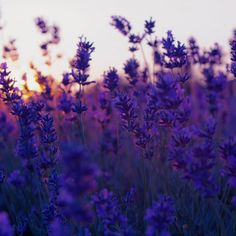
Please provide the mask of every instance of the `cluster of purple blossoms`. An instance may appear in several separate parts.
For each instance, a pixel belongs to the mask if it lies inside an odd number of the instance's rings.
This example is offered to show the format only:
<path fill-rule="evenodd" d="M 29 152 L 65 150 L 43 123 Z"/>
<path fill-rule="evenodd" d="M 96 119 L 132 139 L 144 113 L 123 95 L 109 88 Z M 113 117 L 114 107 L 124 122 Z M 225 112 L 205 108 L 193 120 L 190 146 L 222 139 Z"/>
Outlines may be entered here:
<path fill-rule="evenodd" d="M 127 76 L 128 77 L 126 77 L 129 82 L 131 85 L 135 85 L 138 82 L 139 78 L 139 70 L 138 70 L 140 65 L 139 65 L 138 61 L 134 58 L 132 58 L 128 60 L 127 61 L 124 66 L 124 71 Z"/>
<path fill-rule="evenodd" d="M 145 27 L 144 25 L 145 31 L 145 33 L 149 35 L 153 34 L 155 31 L 154 30 L 156 21 L 151 18 L 150 19 L 145 21 Z"/>
<path fill-rule="evenodd" d="M 11 132 L 15 129 L 14 128 L 13 124 L 9 121 L 6 113 L 1 111 L 0 112 L 0 124 L 1 128 L 0 133 L 0 150 L 2 146 L 3 148 L 5 141 L 6 143 L 9 138 L 8 135 L 12 133 Z"/>
<path fill-rule="evenodd" d="M 126 36 L 129 34 L 132 28 L 130 22 L 125 18 L 121 16 L 111 16 L 112 20 L 111 25 L 115 27 L 119 32 Z"/>
<path fill-rule="evenodd" d="M 125 93 L 119 93 L 116 98 L 116 107 L 119 109 L 120 113 L 121 120 L 123 121 L 123 127 L 129 131 L 129 132 L 133 132 L 137 127 L 137 123 L 136 118 L 137 118 L 137 114 L 135 110 L 135 106 L 133 102 L 129 96 Z"/>
<path fill-rule="evenodd" d="M 177 45 L 175 45 L 175 41 L 173 35 L 171 31 L 168 31 L 167 33 L 167 37 L 162 39 L 163 49 L 165 50 L 164 55 L 164 65 L 168 68 L 172 69 L 174 68 L 178 68 L 184 66 L 187 62 L 187 50 L 184 44 L 181 44 L 178 40 Z"/>
<path fill-rule="evenodd" d="M 235 81 L 229 73 L 236 74 L 235 38 L 231 39 L 231 66 L 227 65 L 222 48 L 217 43 L 207 49 L 201 49 L 194 38 L 190 38 L 188 47 L 176 40 L 171 31 L 167 31 L 167 36 L 160 39 L 154 35 L 156 22 L 151 18 L 144 22 L 142 33 L 136 33 L 128 20 L 120 16 L 113 16 L 111 23 L 128 41 L 131 55 L 120 70 L 115 67 L 109 67 L 102 75 L 102 81 L 93 81 L 89 79 L 92 56 L 95 49 L 94 45 L 83 37 L 79 38 L 75 57 L 70 62 L 70 68 L 63 73 L 59 84 L 53 75 L 42 73 L 33 62 L 29 65 L 41 90 L 35 91 L 29 90 L 27 74 L 23 75 L 24 86 L 18 88 L 5 63 L 0 66 L 0 209 L 0 235 L 52 235 L 77 235 L 82 236 L 103 235 L 107 236 L 158 235 L 162 236 L 179 235 L 233 235 L 235 230 L 234 206 L 236 202 L 235 190 L 236 186 L 236 138 L 227 138 L 235 135 Z M 43 18 L 36 18 L 36 25 L 44 38 L 49 37 L 40 46 L 45 56 L 50 61 L 44 61 L 47 66 L 54 61 L 50 49 L 52 45 L 57 45 L 60 39 L 58 27 L 47 23 Z M 10 54 L 17 53 L 14 40 L 5 49 L 5 58 L 14 61 Z M 219 140 L 227 139 L 219 148 Z M 146 56 L 146 52 L 151 52 L 151 56 Z"/>
<path fill-rule="evenodd" d="M 8 70 L 7 65 L 6 63 L 2 63 L 0 67 L 0 84 L 1 98 L 4 102 L 11 103 L 15 101 L 15 100 L 19 100 L 21 96 L 21 93 L 18 88 L 15 87 L 15 80 L 10 77 L 10 73 Z"/>
<path fill-rule="evenodd" d="M 216 76 L 214 70 L 212 67 L 208 67 L 203 70 L 203 73 L 206 79 L 207 99 L 208 97 L 209 110 L 212 115 L 215 115 L 219 109 L 220 97 L 225 87 L 227 77 L 226 76 L 223 72 L 221 72 L 217 75 Z"/>
<path fill-rule="evenodd" d="M 232 187 L 235 189 L 236 187 L 236 145 L 235 147 L 236 142 L 236 138 L 235 137 L 231 137 L 233 138 L 230 138 L 223 143 L 220 148 L 221 148 L 222 158 L 224 161 L 224 166 L 222 170 L 222 175 L 227 177 L 227 183 Z M 236 204 L 236 195 L 234 195 L 232 199 L 232 202 L 235 206 Z"/>
<path fill-rule="evenodd" d="M 172 139 L 171 145 L 173 145 L 173 148 L 170 154 L 170 160 L 174 169 L 181 172 L 184 178 L 191 181 L 195 189 L 201 194 L 205 197 L 213 197 L 219 191 L 218 184 L 213 173 L 216 165 L 216 154 L 214 150 L 214 146 L 213 141 L 214 136 L 216 127 L 216 123 L 214 119 L 208 119 L 206 123 L 204 123 L 203 127 L 192 127 L 179 129 L 173 134 Z M 193 145 L 193 135 L 198 142 Z"/>
<path fill-rule="evenodd" d="M 77 45 L 77 50 L 76 55 L 72 63 L 72 67 L 73 67 L 72 73 L 71 73 L 74 79 L 74 82 L 82 86 L 88 85 L 89 84 L 94 82 L 88 82 L 87 80 L 89 76 L 88 74 L 88 70 L 90 65 L 91 58 L 91 54 L 94 52 L 95 48 L 93 45 L 93 43 L 90 43 L 86 38 L 80 37 L 79 41 Z"/>
<path fill-rule="evenodd" d="M 99 219 L 99 223 L 101 223 L 101 232 L 103 232 L 104 236 L 115 235 L 133 235 L 132 233 L 132 229 L 130 228 L 128 224 L 128 220 L 126 216 L 122 214 L 120 206 L 118 200 L 114 195 L 114 194 L 106 189 L 103 189 L 97 194 L 93 196 L 92 201 L 95 207 L 98 219 Z"/>
<path fill-rule="evenodd" d="M 72 111 L 80 115 L 81 114 L 87 110 L 87 106 L 83 103 L 82 99 L 84 90 L 84 87 L 90 84 L 94 83 L 94 81 L 88 81 L 89 74 L 88 72 L 90 65 L 91 58 L 91 54 L 94 52 L 95 48 L 92 43 L 88 42 L 86 38 L 80 37 L 79 42 L 77 45 L 77 50 L 76 55 L 73 61 L 72 62 L 72 70 L 71 74 L 73 78 L 75 84 L 79 85 L 79 90 L 76 95 L 76 100 L 72 107 Z"/>
<path fill-rule="evenodd" d="M 167 236 L 171 235 L 168 229 L 170 225 L 174 223 L 175 219 L 175 209 L 173 200 L 168 196 L 162 195 L 164 196 L 161 196 L 158 202 L 154 202 L 151 208 L 147 209 L 145 217 L 145 221 L 147 222 L 146 235 L 147 236 L 153 236 L 157 234 L 161 236 Z"/>
<path fill-rule="evenodd" d="M 231 61 L 232 59 L 231 67 L 231 71 L 235 78 L 236 76 L 236 35 L 234 31 L 233 39 L 230 41 L 231 51 Z"/>
<path fill-rule="evenodd" d="M 96 182 L 96 178 L 99 173 L 97 167 L 92 163 L 87 150 L 81 146 L 76 148 L 73 146 L 67 146 L 64 152 L 63 159 L 63 181 L 59 196 L 59 201 L 62 208 L 62 211 L 65 216 L 71 218 L 79 223 L 90 223 L 93 219 L 93 213 L 91 204 L 88 202 L 87 198 L 88 194 L 90 194 L 95 191 L 97 185 Z"/>
<path fill-rule="evenodd" d="M 44 56 L 50 55 L 49 54 L 49 46 L 53 45 L 57 45 L 60 41 L 60 30 L 58 26 L 54 25 L 48 25 L 47 21 L 41 17 L 39 17 L 35 19 L 35 23 L 39 31 L 44 35 L 48 35 L 49 37 L 49 39 L 48 39 L 40 45 L 40 47 Z"/>
<path fill-rule="evenodd" d="M 4 60 L 9 59 L 14 62 L 18 60 L 19 58 L 19 54 L 18 50 L 16 46 L 16 39 L 11 39 L 5 46 L 4 44 L 3 51 L 3 58 L 6 59 Z"/>
<path fill-rule="evenodd" d="M 71 112 L 73 103 L 72 101 L 72 97 L 65 92 L 64 91 L 61 95 L 61 96 L 59 100 L 59 102 L 58 109 L 62 111 L 67 114 Z"/>
<path fill-rule="evenodd" d="M 104 73 L 104 79 L 103 84 L 104 82 L 104 87 L 108 89 L 111 93 L 112 92 L 117 88 L 119 80 L 120 80 L 120 78 L 118 74 L 116 69 L 114 68 L 110 68 L 110 70 Z"/>

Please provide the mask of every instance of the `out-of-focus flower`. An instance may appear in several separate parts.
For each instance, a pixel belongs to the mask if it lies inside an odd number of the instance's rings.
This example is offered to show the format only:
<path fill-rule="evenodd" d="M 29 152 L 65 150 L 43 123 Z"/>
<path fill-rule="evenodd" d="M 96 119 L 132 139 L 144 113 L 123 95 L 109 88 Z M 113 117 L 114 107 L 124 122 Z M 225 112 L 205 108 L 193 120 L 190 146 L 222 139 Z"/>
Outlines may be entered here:
<path fill-rule="evenodd" d="M 78 101 L 72 105 L 72 110 L 74 113 L 81 114 L 86 111 L 88 110 L 86 109 L 88 109 L 86 104 L 83 104 L 81 100 L 79 98 Z"/>
<path fill-rule="evenodd" d="M 3 50 L 3 58 L 6 59 L 11 59 L 13 62 L 18 60 L 19 59 L 19 55 L 18 50 L 15 44 L 16 40 L 14 39 L 10 40 L 9 40 L 8 44 L 4 45 Z"/>
<path fill-rule="evenodd" d="M 71 95 L 66 93 L 64 90 L 60 96 L 59 100 L 58 109 L 62 111 L 67 114 L 68 113 L 70 113 L 72 109 L 73 104 Z"/>
<path fill-rule="evenodd" d="M 133 131 L 137 128 L 137 124 L 136 120 L 137 116 L 135 109 L 134 104 L 130 97 L 127 94 L 123 93 L 118 93 L 116 99 L 116 106 L 119 110 L 120 112 L 121 120 L 123 121 L 123 125 L 129 132 Z"/>
<path fill-rule="evenodd" d="M 45 62 L 47 65 L 51 65 L 51 59 L 49 55 L 50 51 L 49 52 L 49 47 L 52 45 L 57 45 L 60 41 L 60 30 L 58 26 L 54 25 L 49 25 L 47 21 L 43 18 L 41 17 L 37 17 L 35 20 L 36 27 L 37 27 L 40 32 L 41 33 L 50 37 L 44 41 L 40 46 L 41 50 L 42 50 L 43 56 L 49 56 L 48 60 Z"/>
<path fill-rule="evenodd" d="M 231 50 L 231 60 L 232 62 L 231 67 L 231 71 L 233 74 L 235 78 L 236 76 L 236 72 L 235 68 L 236 62 L 236 36 L 234 31 L 234 35 L 233 38 L 230 42 Z"/>
<path fill-rule="evenodd" d="M 14 231 L 13 228 L 10 223 L 8 216 L 6 212 L 0 212 L 0 235 L 3 236 L 12 236 L 14 235 Z"/>
<path fill-rule="evenodd" d="M 48 114 L 44 115 L 41 120 L 41 124 L 40 128 L 42 133 L 42 139 L 43 143 L 47 144 L 51 144 L 54 143 L 57 139 L 56 131 L 53 125 L 53 117 Z"/>
<path fill-rule="evenodd" d="M 209 108 L 210 113 L 213 115 L 217 114 L 219 105 L 219 99 L 220 95 L 223 91 L 225 87 L 226 81 L 226 75 L 223 73 L 222 72 L 217 75 L 215 75 L 214 70 L 212 66 L 209 67 L 204 69 L 203 72 L 204 75 L 206 79 L 207 91 L 207 93 Z"/>
<path fill-rule="evenodd" d="M 127 35 L 129 34 L 132 28 L 129 21 L 123 17 L 121 16 L 112 16 L 111 19 L 112 19 L 111 24 L 113 26 L 121 33 L 126 36 Z"/>
<path fill-rule="evenodd" d="M 49 29 L 48 28 L 47 22 L 42 17 L 38 17 L 35 19 L 35 23 L 38 28 L 41 32 L 42 33 L 44 34 L 48 32 Z"/>
<path fill-rule="evenodd" d="M 87 199 L 88 194 L 92 193 L 96 188 L 96 177 L 99 173 L 97 167 L 89 161 L 91 160 L 87 150 L 82 146 L 71 146 L 66 147 L 63 153 L 63 166 L 64 174 L 62 186 L 60 190 L 59 199 L 60 204 L 62 207 L 63 213 L 66 217 L 74 219 L 76 222 L 85 223 L 90 223 L 93 219 L 93 212 L 90 204 Z"/>
<path fill-rule="evenodd" d="M 16 222 L 17 220 L 16 229 L 17 233 L 22 235 L 23 234 L 26 232 L 29 222 L 29 219 L 31 219 L 22 212 L 21 212 L 17 215 Z"/>
<path fill-rule="evenodd" d="M 126 216 L 122 214 L 119 204 L 118 200 L 114 195 L 114 194 L 106 189 L 103 189 L 97 194 L 93 196 L 92 201 L 96 210 L 97 216 L 99 220 L 102 224 L 102 232 L 99 232 L 106 236 L 113 235 L 133 235 L 131 229 L 128 225 L 128 220 Z"/>
<path fill-rule="evenodd" d="M 150 19 L 145 21 L 145 33 L 149 34 L 150 35 L 154 33 L 155 23 L 156 23 L 155 20 L 154 21 L 151 17 Z"/>
<path fill-rule="evenodd" d="M 33 166 L 33 160 L 37 157 L 38 151 L 37 153 L 37 148 L 35 143 L 34 132 L 34 128 L 32 124 L 31 114 L 31 110 L 30 106 L 23 103 L 17 103 L 19 104 L 14 104 L 12 107 L 12 114 L 18 117 L 19 119 L 20 130 L 20 134 L 17 145 L 17 153 L 19 157 L 21 157 L 27 168 L 31 171 L 33 171 L 34 167 Z"/>
<path fill-rule="evenodd" d="M 145 221 L 147 222 L 146 235 L 149 236 L 153 236 L 157 234 L 155 233 L 159 233 L 159 235 L 170 235 L 168 228 L 170 225 L 174 223 L 175 219 L 175 212 L 174 203 L 172 199 L 168 196 L 161 196 L 158 202 L 154 202 L 151 208 L 147 209 L 145 217 Z"/>
<path fill-rule="evenodd" d="M 58 218 L 57 218 L 50 224 L 49 229 L 49 236 L 70 236 L 72 232 L 71 231 L 69 227 L 69 225 L 67 225 L 64 223 Z"/>
<path fill-rule="evenodd" d="M 127 76 L 127 78 L 130 83 L 130 84 L 135 85 L 138 81 L 139 77 L 139 73 L 138 68 L 139 70 L 139 64 L 137 60 L 133 58 L 132 58 L 128 60 L 127 60 L 124 66 L 124 71 Z"/>
<path fill-rule="evenodd" d="M 222 144 L 220 148 L 221 148 L 222 158 L 224 161 L 224 166 L 222 170 L 222 175 L 227 177 L 228 179 L 228 183 L 232 188 L 236 189 L 236 137 L 232 137 L 228 139 Z M 236 196 L 235 194 L 232 199 L 232 202 L 235 206 L 236 204 L 236 200 L 235 202 Z"/>
<path fill-rule="evenodd" d="M 104 75 L 104 87 L 111 91 L 112 92 L 117 88 L 119 79 L 120 79 L 116 69 L 114 68 L 110 68 L 109 71 L 105 72 Z"/>
<path fill-rule="evenodd" d="M 190 60 L 195 64 L 199 62 L 199 47 L 197 43 L 195 38 L 193 37 L 192 37 L 188 40 L 189 46 L 188 50 L 190 51 L 190 56 L 191 54 Z"/>
<path fill-rule="evenodd" d="M 19 170 L 14 170 L 10 175 L 8 178 L 8 182 L 14 186 L 16 187 L 20 187 L 24 185 L 25 181 L 25 180 L 24 176 L 22 176 Z"/>
<path fill-rule="evenodd" d="M 69 85 L 71 81 L 70 80 L 70 73 L 64 73 L 63 75 L 62 84 L 65 86 Z"/>
<path fill-rule="evenodd" d="M 6 176 L 5 175 L 5 171 L 2 169 L 0 169 L 0 183 L 1 185 L 4 181 Z"/>
<path fill-rule="evenodd" d="M 193 149 L 192 157 L 189 159 L 188 166 L 188 173 L 186 174 L 186 178 L 191 180 L 194 185 L 195 189 L 201 193 L 204 197 L 211 197 L 218 193 L 219 189 L 218 183 L 216 181 L 213 175 L 213 169 L 215 165 L 215 156 L 212 144 L 207 142 L 200 145 L 196 145 Z"/>
<path fill-rule="evenodd" d="M 14 128 L 13 124 L 9 121 L 8 122 L 8 118 L 7 114 L 1 111 L 0 112 L 0 127 L 1 125 L 0 134 L 0 140 L 2 140 L 7 141 L 8 139 L 8 135 L 12 132 Z"/>

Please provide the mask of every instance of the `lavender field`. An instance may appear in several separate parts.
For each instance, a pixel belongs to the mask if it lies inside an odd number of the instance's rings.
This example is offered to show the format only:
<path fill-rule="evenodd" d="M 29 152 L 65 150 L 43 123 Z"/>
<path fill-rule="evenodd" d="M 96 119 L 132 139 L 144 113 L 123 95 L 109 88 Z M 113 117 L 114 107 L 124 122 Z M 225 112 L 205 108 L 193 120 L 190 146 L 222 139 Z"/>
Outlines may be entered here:
<path fill-rule="evenodd" d="M 110 30 L 116 30 L 122 40 L 126 39 L 130 57 L 124 63 L 122 68 L 104 68 L 104 73 L 98 81 L 91 76 L 91 61 L 96 53 L 96 43 L 92 43 L 86 36 L 79 36 L 73 59 L 68 59 L 68 67 L 64 74 L 55 76 L 41 71 L 32 61 L 30 67 L 36 79 L 37 89 L 29 89 L 30 78 L 24 73 L 19 79 L 13 75 L 11 66 L 20 59 L 16 40 L 11 40 L 3 46 L 3 55 L 0 67 L 0 236 L 24 235 L 47 236 L 171 236 L 236 236 L 236 84 L 236 30 L 232 33 L 229 45 L 230 51 L 225 51 L 218 43 L 207 49 L 200 48 L 197 39 L 191 37 L 187 44 L 180 43 L 171 30 L 164 35 L 159 35 L 154 18 L 148 18 L 143 25 L 143 32 L 138 35 L 129 20 L 121 16 L 115 15 L 110 18 Z M 61 38 L 60 28 L 40 17 L 35 19 L 35 26 L 43 40 L 40 45 L 41 56 L 49 69 L 53 63 L 50 50 L 59 46 Z M 18 85 L 20 79 L 23 83 Z"/>

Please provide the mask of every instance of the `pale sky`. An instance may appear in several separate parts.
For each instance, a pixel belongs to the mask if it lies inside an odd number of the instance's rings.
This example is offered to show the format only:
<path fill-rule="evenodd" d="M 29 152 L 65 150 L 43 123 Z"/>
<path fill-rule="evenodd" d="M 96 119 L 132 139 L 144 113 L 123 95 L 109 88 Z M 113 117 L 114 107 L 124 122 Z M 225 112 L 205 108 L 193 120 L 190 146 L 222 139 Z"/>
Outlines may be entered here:
<path fill-rule="evenodd" d="M 72 56 L 75 51 L 78 37 L 82 34 L 95 43 L 96 50 L 93 57 L 92 66 L 94 75 L 99 76 L 110 66 L 122 67 L 124 61 L 130 57 L 127 51 L 128 45 L 127 40 L 110 26 L 110 16 L 115 14 L 124 16 L 131 21 L 133 28 L 140 32 L 143 28 L 144 20 L 148 19 L 152 16 L 157 21 L 156 28 L 156 32 L 159 38 L 163 37 L 167 30 L 172 30 L 176 39 L 185 43 L 189 36 L 194 35 L 198 40 L 201 46 L 207 47 L 211 45 L 216 41 L 228 48 L 227 44 L 233 28 L 236 28 L 236 19 L 235 14 L 236 4 L 236 0 L 0 0 L 2 7 L 2 16 L 5 27 L 3 38 L 1 42 L 11 38 L 16 38 L 20 53 L 25 60 L 36 59 L 39 53 L 37 45 L 40 41 L 39 34 L 34 25 L 34 18 L 38 16 L 42 16 L 48 19 L 49 23 L 57 23 L 61 28 L 62 39 L 61 48 L 66 57 Z"/>

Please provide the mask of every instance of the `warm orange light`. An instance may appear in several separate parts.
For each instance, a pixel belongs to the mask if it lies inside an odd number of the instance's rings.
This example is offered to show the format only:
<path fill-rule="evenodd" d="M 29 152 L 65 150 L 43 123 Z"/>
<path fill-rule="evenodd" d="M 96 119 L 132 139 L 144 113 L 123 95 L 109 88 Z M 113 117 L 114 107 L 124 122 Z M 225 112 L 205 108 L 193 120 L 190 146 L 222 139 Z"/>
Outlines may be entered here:
<path fill-rule="evenodd" d="M 26 82 L 29 90 L 34 91 L 40 91 L 40 86 L 36 81 L 36 75 L 34 71 L 27 66 L 23 67 L 24 66 L 17 64 L 19 63 L 9 63 L 8 61 L 8 67 L 11 68 L 11 76 L 16 79 L 16 83 L 15 85 L 20 88 L 23 88 Z M 26 81 L 23 79 L 23 75 L 25 77 Z"/>

